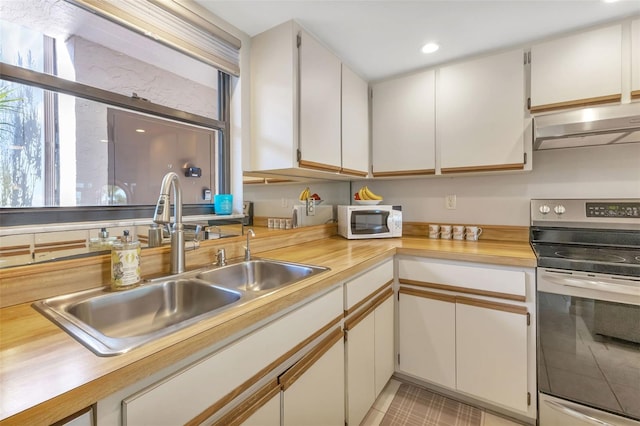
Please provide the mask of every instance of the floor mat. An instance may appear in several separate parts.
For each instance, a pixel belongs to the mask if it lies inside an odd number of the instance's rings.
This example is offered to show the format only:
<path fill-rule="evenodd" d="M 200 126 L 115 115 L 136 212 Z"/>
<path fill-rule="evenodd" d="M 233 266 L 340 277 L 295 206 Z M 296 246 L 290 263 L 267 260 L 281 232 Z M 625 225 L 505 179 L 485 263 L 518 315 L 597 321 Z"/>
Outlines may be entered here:
<path fill-rule="evenodd" d="M 382 421 L 380 426 L 413 426 L 480 426 L 482 419 L 482 410 L 456 401 L 417 387 L 406 384 L 401 384 L 392 401 Z"/>

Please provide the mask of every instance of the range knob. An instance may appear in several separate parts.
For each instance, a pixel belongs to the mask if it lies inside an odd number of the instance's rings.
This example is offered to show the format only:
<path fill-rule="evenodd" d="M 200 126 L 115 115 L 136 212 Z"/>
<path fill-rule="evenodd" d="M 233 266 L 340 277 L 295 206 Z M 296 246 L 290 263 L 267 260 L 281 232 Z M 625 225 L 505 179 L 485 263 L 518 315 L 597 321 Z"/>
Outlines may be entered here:
<path fill-rule="evenodd" d="M 558 215 L 562 215 L 564 212 L 565 214 L 566 208 L 562 205 L 556 205 L 554 208 L 554 212 Z"/>
<path fill-rule="evenodd" d="M 545 204 L 545 205 L 540 206 L 539 209 L 540 213 L 544 215 L 548 214 L 551 210 L 549 206 Z"/>

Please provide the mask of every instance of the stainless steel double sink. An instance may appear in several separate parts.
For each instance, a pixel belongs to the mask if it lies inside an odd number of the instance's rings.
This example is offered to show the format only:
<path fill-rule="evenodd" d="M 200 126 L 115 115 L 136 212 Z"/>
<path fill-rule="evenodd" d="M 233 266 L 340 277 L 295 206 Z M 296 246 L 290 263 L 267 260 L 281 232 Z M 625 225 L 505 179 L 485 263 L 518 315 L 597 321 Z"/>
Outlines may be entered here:
<path fill-rule="evenodd" d="M 118 355 L 199 322 L 246 302 L 271 293 L 308 277 L 329 270 L 324 267 L 263 259 L 256 259 L 213 268 L 206 268 L 167 278 L 146 282 L 138 287 L 124 291 L 112 292 L 102 288 L 54 297 L 33 303 L 33 307 L 62 328 L 77 340 L 99 356 Z"/>

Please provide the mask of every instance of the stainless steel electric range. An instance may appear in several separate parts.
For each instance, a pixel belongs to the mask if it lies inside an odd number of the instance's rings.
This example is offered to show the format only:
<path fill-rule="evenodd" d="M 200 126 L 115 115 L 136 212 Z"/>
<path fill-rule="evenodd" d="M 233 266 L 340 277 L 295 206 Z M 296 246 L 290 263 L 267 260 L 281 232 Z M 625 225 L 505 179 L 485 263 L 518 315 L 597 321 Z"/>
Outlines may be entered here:
<path fill-rule="evenodd" d="M 530 242 L 537 256 L 538 355 L 539 424 L 543 426 L 560 425 L 640 425 L 640 199 L 592 200 L 531 200 Z"/>

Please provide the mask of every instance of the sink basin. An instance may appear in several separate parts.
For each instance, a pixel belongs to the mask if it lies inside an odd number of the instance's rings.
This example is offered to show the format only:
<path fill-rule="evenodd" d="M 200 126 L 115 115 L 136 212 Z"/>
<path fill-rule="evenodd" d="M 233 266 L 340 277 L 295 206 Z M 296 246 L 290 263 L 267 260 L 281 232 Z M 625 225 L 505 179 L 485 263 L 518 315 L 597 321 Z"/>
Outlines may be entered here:
<path fill-rule="evenodd" d="M 174 279 L 145 285 L 121 292 L 109 292 L 101 289 L 93 290 L 56 297 L 37 302 L 33 306 L 98 355 L 106 356 L 120 354 L 157 338 L 184 328 L 198 321 L 218 313 L 241 299 L 242 293 L 196 279 Z"/>
<path fill-rule="evenodd" d="M 120 354 L 214 316 L 241 303 L 263 296 L 282 287 L 327 270 L 328 268 L 262 259 L 256 259 L 213 269 L 193 271 L 145 283 L 139 287 L 119 292 L 112 292 L 102 289 L 96 289 L 50 298 L 34 303 L 33 307 L 62 328 L 77 340 L 99 356 L 110 356 Z"/>
<path fill-rule="evenodd" d="M 329 268 L 280 261 L 261 259 L 255 259 L 218 268 L 199 273 L 196 278 L 215 284 L 226 287 L 249 292 L 258 292 L 277 289 L 324 271 Z"/>

